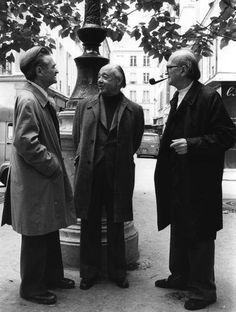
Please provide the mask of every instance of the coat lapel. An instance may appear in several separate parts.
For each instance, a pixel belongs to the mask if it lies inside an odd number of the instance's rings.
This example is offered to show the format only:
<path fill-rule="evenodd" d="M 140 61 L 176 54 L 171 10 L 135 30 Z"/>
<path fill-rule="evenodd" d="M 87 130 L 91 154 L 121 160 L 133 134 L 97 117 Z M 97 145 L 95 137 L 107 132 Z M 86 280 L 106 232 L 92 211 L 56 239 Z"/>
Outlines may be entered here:
<path fill-rule="evenodd" d="M 120 110 L 119 106 L 118 106 L 115 111 L 112 122 L 110 129 L 110 131 L 114 129 L 114 128 L 118 126 L 118 120 L 119 108 Z"/>
<path fill-rule="evenodd" d="M 98 106 L 100 106 L 100 115 L 99 117 L 101 122 L 103 126 L 107 129 L 107 119 L 106 115 L 105 106 L 103 99 L 103 98 L 101 95 L 99 98 L 99 102 Z"/>
<path fill-rule="evenodd" d="M 176 119 L 182 118 L 184 123 L 184 133 L 192 133 L 196 126 L 197 121 L 196 120 L 195 107 L 197 102 L 197 98 L 199 94 L 202 84 L 197 81 L 195 81 L 183 99 L 175 113 L 172 120 L 173 121 L 178 120 Z M 172 122 L 170 123 L 172 126 Z"/>
<path fill-rule="evenodd" d="M 100 118 L 100 120 L 104 127 L 107 129 L 107 121 L 104 103 L 101 95 L 99 98 L 91 102 L 91 103 L 88 107 L 88 108 L 92 107 L 96 120 L 97 120 Z M 110 131 L 114 129 L 115 127 L 119 127 L 120 121 L 124 112 L 126 108 L 130 110 L 132 110 L 132 109 L 128 104 L 128 100 L 123 94 L 122 100 L 120 104 L 116 110 L 114 115 L 110 129 Z M 101 107 L 100 113 L 99 115 L 99 106 Z"/>
<path fill-rule="evenodd" d="M 122 100 L 120 105 L 119 110 L 117 113 L 117 121 L 118 127 L 119 129 L 120 122 L 125 110 L 127 109 L 131 111 L 132 111 L 132 109 L 129 104 L 129 100 L 123 95 Z"/>
<path fill-rule="evenodd" d="M 201 84 L 197 81 L 193 83 L 193 84 L 183 99 L 177 111 L 176 110 L 175 118 L 180 118 L 184 115 L 184 133 L 192 133 L 196 126 L 197 121 L 196 120 L 195 107 L 197 102 L 197 98 L 199 94 L 201 88 Z"/>
<path fill-rule="evenodd" d="M 87 107 L 87 109 L 92 111 L 96 121 L 98 121 L 99 117 L 99 99 L 96 95 L 94 98 L 92 98 Z"/>
<path fill-rule="evenodd" d="M 177 113 L 181 111 L 184 107 L 189 106 L 193 106 L 196 101 L 197 97 L 199 93 L 199 89 L 201 88 L 201 84 L 197 81 L 193 83 L 191 87 L 188 91 L 187 93 L 180 104 L 176 112 Z"/>

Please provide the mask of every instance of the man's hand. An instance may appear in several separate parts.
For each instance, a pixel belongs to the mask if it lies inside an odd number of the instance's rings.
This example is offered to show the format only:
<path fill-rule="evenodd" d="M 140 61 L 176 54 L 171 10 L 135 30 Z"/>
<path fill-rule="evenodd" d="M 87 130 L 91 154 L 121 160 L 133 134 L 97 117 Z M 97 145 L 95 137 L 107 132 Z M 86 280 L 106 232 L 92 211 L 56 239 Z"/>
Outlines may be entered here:
<path fill-rule="evenodd" d="M 169 146 L 172 148 L 174 148 L 176 153 L 180 155 L 183 155 L 187 153 L 187 142 L 185 138 L 179 138 L 181 139 L 176 139 L 172 140 L 172 144 Z"/>

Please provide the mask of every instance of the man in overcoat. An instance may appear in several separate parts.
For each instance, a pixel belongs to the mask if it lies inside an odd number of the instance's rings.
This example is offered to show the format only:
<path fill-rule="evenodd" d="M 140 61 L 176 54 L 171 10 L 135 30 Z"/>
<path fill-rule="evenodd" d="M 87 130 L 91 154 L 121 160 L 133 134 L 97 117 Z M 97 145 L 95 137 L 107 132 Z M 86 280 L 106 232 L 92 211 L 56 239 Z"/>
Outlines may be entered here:
<path fill-rule="evenodd" d="M 133 156 L 140 144 L 144 127 L 144 119 L 142 107 L 126 98 L 120 90 L 126 85 L 124 72 L 120 66 L 108 64 L 101 68 L 98 77 L 98 87 L 101 93 L 93 98 L 83 100 L 77 106 L 74 118 L 73 137 L 76 150 L 75 164 L 76 168 L 75 175 L 75 204 L 78 216 L 81 220 L 81 228 L 80 271 L 81 278 L 80 288 L 85 290 L 91 288 L 100 274 L 101 250 L 101 219 L 104 210 L 106 214 L 107 226 L 108 246 L 107 250 L 108 256 L 108 275 L 119 287 L 124 288 L 130 287 L 126 275 L 126 265 L 124 231 L 124 222 L 133 220 L 132 201 L 135 168 Z"/>
<path fill-rule="evenodd" d="M 47 92 L 50 85 L 56 82 L 57 69 L 49 50 L 44 47 L 38 46 L 30 49 L 23 54 L 20 63 L 20 67 L 27 80 L 23 87 L 18 91 L 14 111 L 14 132 L 9 176 L 6 194 L 2 224 L 6 223 L 11 224 L 14 230 L 22 235 L 20 266 L 21 281 L 20 292 L 21 297 L 27 300 L 42 304 L 52 304 L 56 302 L 56 295 L 48 290 L 55 288 L 74 288 L 74 281 L 64 277 L 64 273 L 58 229 L 66 227 L 76 222 L 75 212 L 73 202 L 72 189 L 64 165 L 60 147 L 59 126 L 54 105 Z"/>
<path fill-rule="evenodd" d="M 171 274 L 167 279 L 157 280 L 154 286 L 164 288 L 187 289 L 191 290 L 190 297 L 185 303 L 185 308 L 189 310 L 195 310 L 203 308 L 216 301 L 216 288 L 214 276 L 214 243 L 217 231 L 222 229 L 222 177 L 224 165 L 224 152 L 235 144 L 235 128 L 226 110 L 219 94 L 213 89 L 202 84 L 198 81 L 200 74 L 197 61 L 194 55 L 189 50 L 179 50 L 171 55 L 167 63 L 168 83 L 178 89 L 170 103 L 171 108 L 163 134 L 155 172 L 155 183 L 159 230 L 163 229 L 170 224 L 171 228 L 169 267 Z"/>

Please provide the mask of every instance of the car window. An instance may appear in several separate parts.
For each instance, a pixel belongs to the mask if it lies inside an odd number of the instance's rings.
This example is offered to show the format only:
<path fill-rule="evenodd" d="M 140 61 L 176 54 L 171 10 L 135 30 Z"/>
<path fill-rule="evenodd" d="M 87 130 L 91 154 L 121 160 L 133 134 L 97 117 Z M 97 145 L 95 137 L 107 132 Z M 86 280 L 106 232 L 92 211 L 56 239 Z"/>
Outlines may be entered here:
<path fill-rule="evenodd" d="M 143 142 L 152 143 L 158 143 L 158 135 L 150 135 L 144 134 L 142 140 Z"/>

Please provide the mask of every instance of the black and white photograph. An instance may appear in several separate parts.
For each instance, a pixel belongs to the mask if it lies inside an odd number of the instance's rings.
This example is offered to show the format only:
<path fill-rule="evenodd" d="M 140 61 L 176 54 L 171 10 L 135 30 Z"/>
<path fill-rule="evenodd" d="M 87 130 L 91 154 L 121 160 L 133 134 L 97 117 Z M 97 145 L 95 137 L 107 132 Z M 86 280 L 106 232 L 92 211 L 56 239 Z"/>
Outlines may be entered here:
<path fill-rule="evenodd" d="M 236 308 L 236 22 L 236 0 L 0 0 L 0 312 L 180 312 L 184 311 L 235 312 Z"/>

